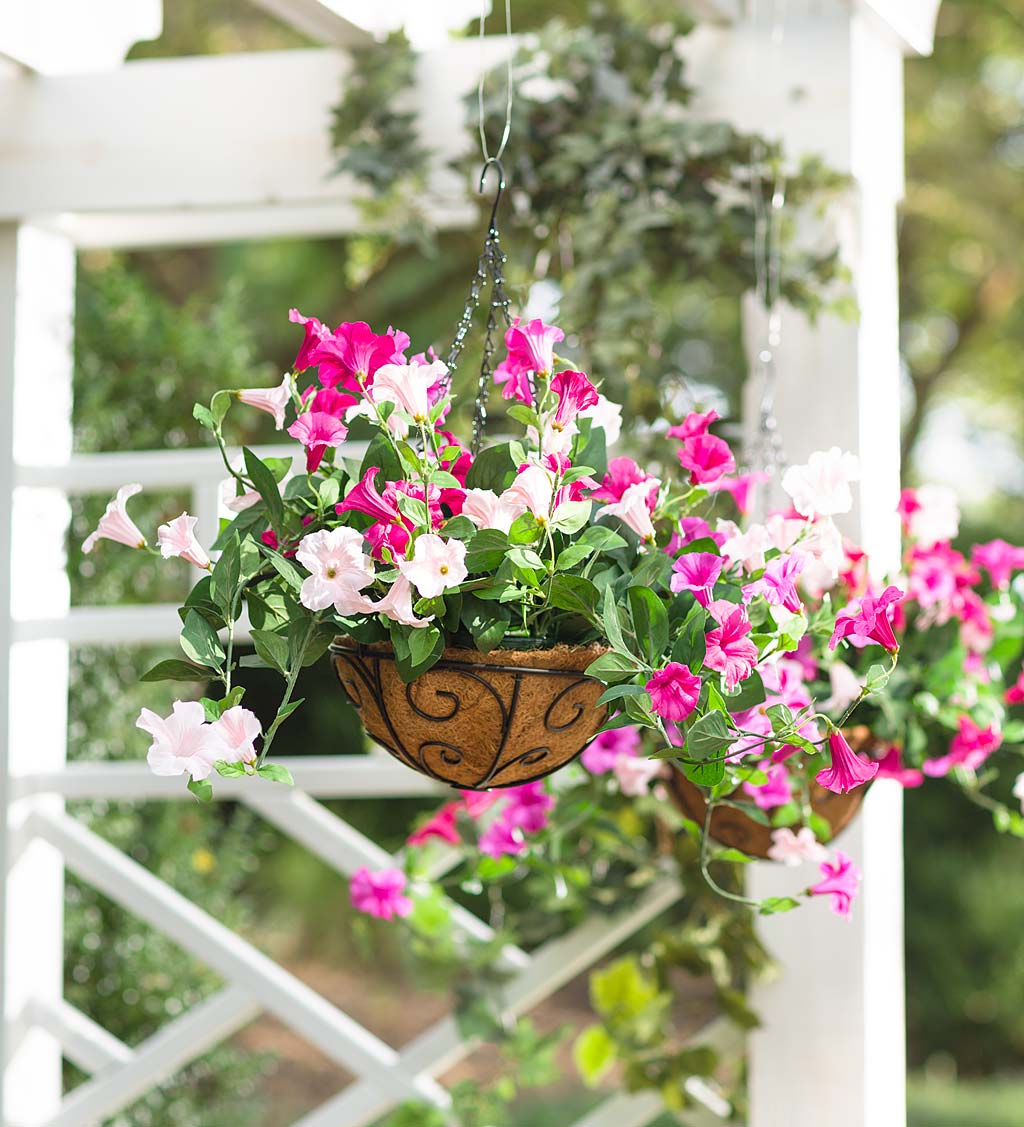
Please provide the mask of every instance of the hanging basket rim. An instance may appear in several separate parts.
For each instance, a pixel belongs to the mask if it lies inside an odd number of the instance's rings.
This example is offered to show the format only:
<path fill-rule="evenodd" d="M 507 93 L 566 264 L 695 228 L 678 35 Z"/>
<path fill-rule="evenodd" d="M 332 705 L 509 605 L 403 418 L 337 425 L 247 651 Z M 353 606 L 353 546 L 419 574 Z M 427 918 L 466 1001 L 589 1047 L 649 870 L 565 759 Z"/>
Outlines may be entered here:
<path fill-rule="evenodd" d="M 560 675 L 574 674 L 592 681 L 583 671 L 590 663 L 610 650 L 609 645 L 599 642 L 576 645 L 558 642 L 531 649 L 516 649 L 500 647 L 487 652 L 460 646 L 447 646 L 442 655 L 426 674 L 449 667 L 484 669 L 494 672 L 514 673 L 524 671 L 537 674 Z M 349 654 L 370 655 L 394 661 L 394 650 L 390 640 L 363 644 L 348 636 L 338 635 L 328 648 L 331 654 Z"/>

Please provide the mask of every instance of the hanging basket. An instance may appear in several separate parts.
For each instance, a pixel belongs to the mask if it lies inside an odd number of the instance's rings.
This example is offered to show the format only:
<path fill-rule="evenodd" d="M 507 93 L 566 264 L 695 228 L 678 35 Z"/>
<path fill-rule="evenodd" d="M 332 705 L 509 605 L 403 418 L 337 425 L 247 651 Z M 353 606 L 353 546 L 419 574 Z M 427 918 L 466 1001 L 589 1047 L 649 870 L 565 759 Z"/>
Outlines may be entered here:
<path fill-rule="evenodd" d="M 486 654 L 472 649 L 449 648 L 435 665 L 408 685 L 400 679 L 390 643 L 361 644 L 341 637 L 331 646 L 332 662 L 345 693 L 359 712 L 366 732 L 406 766 L 460 789 L 477 790 L 515 786 L 541 778 L 576 758 L 606 720 L 607 708 L 596 703 L 605 685 L 582 672 L 607 649 L 603 646 L 572 647 L 565 645 L 533 650 L 500 649 Z"/>
<path fill-rule="evenodd" d="M 713 812 L 710 824 L 710 836 L 721 845 L 736 848 L 751 856 L 768 859 L 768 851 L 772 844 L 773 827 L 759 823 L 734 806 L 720 805 Z M 867 787 L 863 786 L 845 794 L 835 794 L 812 782 L 810 796 L 812 811 L 829 821 L 834 839 L 859 813 Z M 707 805 L 704 793 L 678 770 L 673 769 L 667 781 L 669 793 L 678 810 L 703 827 L 705 821 Z M 844 732 L 852 748 L 857 752 L 867 750 L 874 741 L 869 731 L 862 726 Z"/>

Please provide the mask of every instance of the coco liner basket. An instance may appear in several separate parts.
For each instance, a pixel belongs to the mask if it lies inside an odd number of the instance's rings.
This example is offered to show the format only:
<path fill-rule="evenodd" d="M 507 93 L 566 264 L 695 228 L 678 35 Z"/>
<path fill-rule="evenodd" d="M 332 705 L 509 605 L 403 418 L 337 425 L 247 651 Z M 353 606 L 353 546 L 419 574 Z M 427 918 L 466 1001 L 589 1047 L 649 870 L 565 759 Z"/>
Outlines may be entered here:
<path fill-rule="evenodd" d="M 723 845 L 736 848 L 751 856 L 767 859 L 774 827 L 757 822 L 735 806 L 721 805 L 713 812 L 710 825 L 710 836 Z M 810 798 L 813 811 L 828 821 L 834 838 L 856 817 L 868 788 L 864 786 L 845 794 L 836 794 L 812 782 Z M 670 796 L 679 810 L 702 827 L 705 821 L 707 805 L 703 792 L 678 770 L 673 769 L 667 781 Z M 852 748 L 857 752 L 866 751 L 875 741 L 866 727 L 859 726 L 843 732 Z"/>
<path fill-rule="evenodd" d="M 438 662 L 410 684 L 401 681 L 390 643 L 361 644 L 341 637 L 331 646 L 332 662 L 343 689 L 359 713 L 366 732 L 406 766 L 461 789 L 478 790 L 514 786 L 542 778 L 577 757 L 607 719 L 607 707 L 596 704 L 606 685 L 582 673 L 607 647 L 597 644 L 583 647 L 563 645 L 531 650 L 500 649 L 486 653 L 467 648 L 447 648 Z"/>

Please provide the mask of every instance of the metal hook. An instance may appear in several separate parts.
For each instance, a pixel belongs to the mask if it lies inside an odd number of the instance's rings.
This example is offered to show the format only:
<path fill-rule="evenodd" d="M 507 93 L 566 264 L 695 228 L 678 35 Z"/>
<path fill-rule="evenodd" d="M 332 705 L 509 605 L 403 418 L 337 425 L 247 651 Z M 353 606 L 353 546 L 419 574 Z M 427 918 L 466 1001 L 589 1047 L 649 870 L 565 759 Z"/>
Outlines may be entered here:
<path fill-rule="evenodd" d="M 505 171 L 501 160 L 495 156 L 487 158 L 482 169 L 479 180 L 478 190 L 482 195 L 485 190 L 485 186 L 488 172 L 492 167 L 496 170 L 498 178 L 495 196 L 489 222 L 488 231 L 496 231 L 496 218 L 502 195 L 506 187 Z"/>

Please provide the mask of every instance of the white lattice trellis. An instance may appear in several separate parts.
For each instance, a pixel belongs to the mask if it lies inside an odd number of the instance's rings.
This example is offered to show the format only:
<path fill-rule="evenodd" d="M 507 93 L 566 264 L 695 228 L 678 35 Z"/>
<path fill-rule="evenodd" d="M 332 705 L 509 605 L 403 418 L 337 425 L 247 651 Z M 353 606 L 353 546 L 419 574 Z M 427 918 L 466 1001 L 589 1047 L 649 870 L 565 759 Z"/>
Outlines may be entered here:
<path fill-rule="evenodd" d="M 7 820 L 0 846 L 2 867 L 3 1121 L 7 1127 L 91 1127 L 262 1013 L 269 1011 L 358 1079 L 295 1127 L 361 1127 L 409 1097 L 444 1107 L 448 1097 L 435 1078 L 470 1051 L 448 1017 L 400 1049 L 384 1042 L 64 812 L 65 798 L 182 799 L 179 780 L 155 779 L 143 763 L 65 763 L 68 652 L 71 645 L 158 642 L 177 637 L 174 607 L 70 608 L 63 559 L 70 492 L 106 492 L 131 479 L 150 487 L 187 486 L 207 535 L 215 525 L 220 466 L 212 451 L 72 456 L 69 436 L 75 247 L 207 242 L 297 234 L 339 234 L 362 226 L 347 183 L 331 178 L 325 123 L 348 63 L 343 48 L 367 40 L 352 6 L 311 0 L 254 0 L 333 49 L 117 64 L 127 45 L 159 30 L 160 0 L 91 0 L 85 20 L 77 0 L 13 0 L 0 11 L 0 494 L 9 499 L 0 519 L 0 794 Z M 759 4 L 752 20 L 740 0 L 693 0 L 692 7 L 706 22 L 685 44 L 697 96 L 689 112 L 782 138 L 792 153 L 815 151 L 854 179 L 842 233 L 863 313 L 858 325 L 788 319 L 778 409 L 792 455 L 832 442 L 874 451 L 856 535 L 883 559 L 893 543 L 888 504 L 896 487 L 897 358 L 894 211 L 901 189 L 902 53 L 928 51 L 938 0 L 804 0 Z M 865 897 L 855 925 L 840 933 L 823 914 L 806 911 L 771 921 L 765 937 L 780 944 L 784 977 L 757 1001 L 767 1023 L 751 1044 L 750 1127 L 896 1127 L 903 1122 L 902 1037 L 898 800 L 878 787 L 852 840 L 866 874 Z M 214 967 L 224 981 L 221 991 L 134 1049 L 124 1045 L 62 999 L 62 900 L 64 865 Z M 327 810 L 317 798 L 430 794 L 434 785 L 379 755 L 295 759 L 295 793 L 250 779 L 218 780 L 217 798 L 240 799 L 339 872 L 388 860 L 377 846 Z M 509 1010 L 526 1011 L 671 905 L 681 891 L 667 882 L 622 917 L 597 917 L 531 955 L 507 948 Z M 460 96 L 508 44 L 452 44 L 424 56 L 419 74 L 424 139 L 447 158 L 463 143 Z M 655 1097 L 618 1095 L 608 1100 L 574 1127 L 643 1127 L 661 1112 Z M 441 159 L 426 201 L 439 225 L 463 225 L 474 213 Z M 703 1110 L 686 1121 L 704 1127 L 730 1110 L 695 1080 L 687 1088 Z M 61 1056 L 79 1065 L 91 1078 L 62 1099 Z M 786 40 L 768 50 L 774 14 L 786 9 Z M 485 923 L 460 910 L 464 931 L 486 936 Z M 767 893 L 778 875 L 763 867 L 751 878 Z M 707 1034 L 725 1047 L 729 1035 L 717 1026 Z"/>

